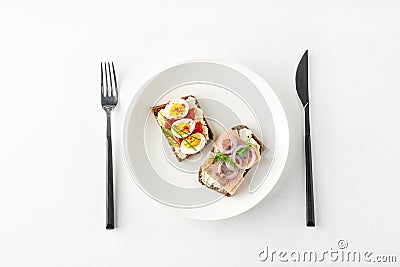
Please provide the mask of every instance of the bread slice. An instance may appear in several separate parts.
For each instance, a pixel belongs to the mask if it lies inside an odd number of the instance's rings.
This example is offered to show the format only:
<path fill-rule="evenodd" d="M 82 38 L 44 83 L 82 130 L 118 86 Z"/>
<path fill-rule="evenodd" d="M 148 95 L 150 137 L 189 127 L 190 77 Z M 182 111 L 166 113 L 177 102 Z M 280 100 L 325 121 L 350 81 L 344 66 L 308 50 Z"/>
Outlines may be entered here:
<path fill-rule="evenodd" d="M 208 129 L 208 138 L 209 138 L 206 144 L 212 141 L 214 137 L 214 135 L 211 128 L 206 119 L 203 112 L 203 117 L 205 124 L 205 125 Z M 151 107 L 151 111 L 153 114 L 156 120 L 157 120 L 157 116 L 159 111 L 163 109 L 167 104 L 167 103 Z M 175 156 L 179 162 L 181 162 L 186 159 L 195 154 L 187 155 L 186 158 L 183 159 L 181 158 L 176 154 L 173 146 L 171 146 L 172 151 Z M 197 107 L 198 108 L 202 110 L 202 109 L 196 97 L 192 95 L 190 95 L 182 97 L 182 99 L 186 99 L 190 97 L 192 97 L 195 99 L 195 103 Z"/>
<path fill-rule="evenodd" d="M 202 179 L 203 175 L 202 167 L 201 166 L 199 171 L 198 178 L 198 179 L 200 183 L 208 188 L 229 197 L 233 196 L 227 191 L 222 188 L 211 185 L 209 186 L 204 183 Z M 252 138 L 257 142 L 260 147 L 260 156 L 266 149 L 266 147 L 258 137 L 253 133 L 252 134 Z M 245 175 L 246 175 L 251 168 L 245 170 L 240 180 L 235 186 L 232 191 L 235 192 L 244 180 Z M 249 129 L 250 131 L 250 128 L 244 125 L 238 125 L 231 128 L 233 130 Z M 211 151 L 212 154 L 214 151 L 214 147 Z"/>

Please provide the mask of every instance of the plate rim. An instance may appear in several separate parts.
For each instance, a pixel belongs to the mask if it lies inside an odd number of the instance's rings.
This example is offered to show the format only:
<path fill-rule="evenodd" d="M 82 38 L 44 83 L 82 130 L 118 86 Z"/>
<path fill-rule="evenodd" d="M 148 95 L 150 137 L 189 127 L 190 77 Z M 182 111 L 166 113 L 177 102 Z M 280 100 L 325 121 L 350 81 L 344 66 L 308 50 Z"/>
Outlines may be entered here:
<path fill-rule="evenodd" d="M 139 188 L 154 201 L 158 203 L 177 214 L 187 218 L 202 220 L 218 220 L 230 218 L 241 214 L 253 208 L 265 198 L 272 190 L 276 185 L 282 175 L 286 164 L 289 151 L 290 142 L 289 135 L 289 127 L 286 113 L 280 100 L 270 85 L 260 76 L 257 73 L 246 67 L 237 63 L 228 62 L 224 60 L 214 59 L 193 59 L 191 60 L 187 60 L 166 68 L 154 75 L 145 82 L 134 95 L 130 103 L 126 112 L 123 127 L 123 158 L 129 173 L 132 179 Z M 192 64 L 195 63 L 208 63 L 221 65 L 235 70 L 243 75 L 251 81 L 257 88 L 266 100 L 266 94 L 259 87 L 264 87 L 268 88 L 274 97 L 278 108 L 279 108 L 283 119 L 281 125 L 286 133 L 286 136 L 278 138 L 285 139 L 285 142 L 280 143 L 286 144 L 280 152 L 280 167 L 275 179 L 266 192 L 264 193 L 244 209 L 221 216 L 204 216 L 204 211 L 196 215 L 196 210 L 206 209 L 214 204 L 208 206 L 190 209 L 184 209 L 167 205 L 156 199 L 139 184 L 131 169 L 127 156 L 127 142 L 128 122 L 130 121 L 132 114 L 132 110 L 137 103 L 140 96 L 151 81 L 162 73 L 167 71 L 172 68 L 187 64 Z"/>

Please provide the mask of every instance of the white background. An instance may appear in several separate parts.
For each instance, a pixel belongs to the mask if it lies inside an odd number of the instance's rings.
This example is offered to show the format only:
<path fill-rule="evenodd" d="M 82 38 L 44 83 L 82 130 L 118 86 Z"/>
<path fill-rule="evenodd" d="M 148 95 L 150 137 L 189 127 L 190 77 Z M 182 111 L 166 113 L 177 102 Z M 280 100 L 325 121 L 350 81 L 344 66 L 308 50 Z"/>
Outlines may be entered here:
<path fill-rule="evenodd" d="M 2 0 L 0 4 L 0 92 L 1 114 L 0 149 L 0 266 L 269 266 L 271 262 L 260 262 L 256 255 L 267 245 L 274 250 L 313 249 L 319 251 L 336 247 L 339 239 L 347 240 L 351 249 L 368 249 L 377 254 L 397 255 L 400 262 L 399 154 L 400 70 L 400 2 L 394 1 L 129 1 L 22 2 Z M 194 58 L 216 58 L 240 63 L 260 74 L 272 87 L 281 99 L 289 119 L 291 148 L 285 170 L 275 189 L 257 206 L 246 213 L 228 220 L 212 222 L 193 221 L 176 216 L 146 196 L 133 182 L 123 162 L 122 145 L 123 120 L 129 103 L 140 86 L 153 75 L 177 63 Z M 120 103 L 113 116 L 117 230 L 105 231 L 105 112 L 100 108 L 99 63 L 105 60 L 114 60 L 120 84 Z M 302 122 L 301 109 L 295 94 L 294 75 L 297 64 L 305 49 L 309 49 L 311 103 L 317 227 L 312 229 L 305 228 Z M 310 264 L 276 263 L 281 266 L 305 266 Z"/>

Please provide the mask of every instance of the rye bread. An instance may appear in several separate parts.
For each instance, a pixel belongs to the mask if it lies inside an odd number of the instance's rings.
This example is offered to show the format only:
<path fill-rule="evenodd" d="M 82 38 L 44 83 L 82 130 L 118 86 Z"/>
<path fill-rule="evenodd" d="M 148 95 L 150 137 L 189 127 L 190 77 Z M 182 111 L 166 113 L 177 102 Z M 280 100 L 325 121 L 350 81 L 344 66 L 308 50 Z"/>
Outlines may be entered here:
<path fill-rule="evenodd" d="M 212 186 L 214 185 L 208 186 L 201 180 L 202 174 L 202 167 L 200 167 L 198 178 L 199 182 L 206 187 L 211 189 L 228 197 L 232 196 L 231 195 L 230 193 L 225 190 L 222 189 L 222 192 L 220 188 Z M 260 145 L 260 156 L 266 149 L 266 147 L 258 137 L 254 134 L 252 134 L 252 138 Z M 231 128 L 233 130 L 248 129 L 250 128 L 244 125 L 238 125 Z M 244 180 L 245 175 L 246 175 L 251 168 L 246 170 L 245 171 L 242 178 L 237 184 L 235 187 L 239 187 L 240 185 Z M 214 152 L 214 148 L 210 151 L 213 152 Z"/>
<path fill-rule="evenodd" d="M 206 119 L 203 111 L 203 117 L 205 124 L 205 125 L 208 129 L 208 138 L 209 138 L 206 143 L 207 144 L 213 140 L 214 136 L 213 132 Z M 164 108 L 167 104 L 167 103 L 156 106 L 154 106 L 150 108 L 157 122 L 157 116 L 159 111 Z M 197 154 L 197 153 L 189 155 L 184 159 L 182 159 L 176 154 L 173 146 L 172 145 L 170 146 L 173 153 L 179 162 L 181 162 L 186 159 L 192 156 L 193 155 Z M 186 100 L 188 97 L 192 97 L 195 99 L 195 103 L 197 107 L 197 108 L 202 109 L 196 97 L 192 95 L 188 95 L 181 98 Z"/>

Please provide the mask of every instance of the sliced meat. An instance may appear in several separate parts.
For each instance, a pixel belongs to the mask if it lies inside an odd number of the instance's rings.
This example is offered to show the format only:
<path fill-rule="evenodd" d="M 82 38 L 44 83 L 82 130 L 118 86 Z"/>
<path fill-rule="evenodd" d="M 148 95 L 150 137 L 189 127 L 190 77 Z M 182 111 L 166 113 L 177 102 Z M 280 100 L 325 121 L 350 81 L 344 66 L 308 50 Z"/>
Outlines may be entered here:
<path fill-rule="evenodd" d="M 242 139 L 240 139 L 240 138 L 236 132 L 230 129 L 229 130 L 225 132 L 221 135 L 218 138 L 215 142 L 214 145 L 216 149 L 225 154 L 231 154 L 236 147 L 244 143 Z"/>

